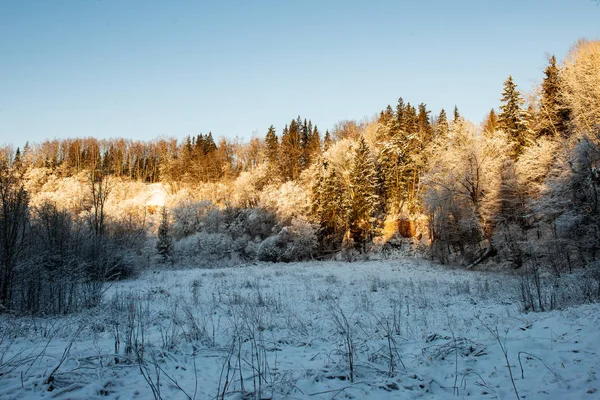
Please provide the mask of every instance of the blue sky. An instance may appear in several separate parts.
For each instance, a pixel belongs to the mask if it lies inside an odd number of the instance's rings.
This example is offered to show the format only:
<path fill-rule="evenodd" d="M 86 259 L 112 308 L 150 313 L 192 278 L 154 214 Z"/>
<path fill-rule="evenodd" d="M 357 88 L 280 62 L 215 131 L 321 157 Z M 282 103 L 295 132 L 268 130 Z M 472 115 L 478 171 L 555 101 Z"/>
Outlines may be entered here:
<path fill-rule="evenodd" d="M 161 136 L 182 137 L 210 131 L 217 137 L 249 139 L 254 132 L 262 137 L 272 123 L 279 132 L 288 121 L 298 115 L 314 120 L 322 132 L 340 120 L 370 117 L 401 96 L 415 105 L 424 101 L 435 114 L 443 107 L 449 112 L 456 103 L 462 115 L 479 123 L 491 107 L 497 107 L 504 79 L 511 73 L 520 89 L 527 91 L 542 78 L 548 52 L 561 59 L 578 38 L 600 39 L 600 4 L 592 0 L 405 1 L 249 0 L 228 1 L 0 0 L 0 143 L 21 144 L 55 138 L 92 136 L 100 138 L 119 137 L 148 140 Z"/>

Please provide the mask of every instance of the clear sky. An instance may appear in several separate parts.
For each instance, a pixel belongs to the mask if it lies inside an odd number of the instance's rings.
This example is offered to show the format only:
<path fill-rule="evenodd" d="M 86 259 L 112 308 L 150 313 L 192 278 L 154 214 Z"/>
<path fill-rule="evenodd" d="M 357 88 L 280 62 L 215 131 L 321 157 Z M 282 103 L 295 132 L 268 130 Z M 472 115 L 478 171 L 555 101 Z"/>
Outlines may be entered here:
<path fill-rule="evenodd" d="M 479 123 L 491 107 L 497 107 L 504 79 L 511 73 L 521 90 L 529 90 L 542 78 L 548 52 L 561 59 L 578 38 L 600 39 L 600 4 L 593 0 L 402 1 L 266 0 L 211 1 L 93 0 L 0 0 L 0 142 L 21 145 L 26 141 L 39 142 L 48 138 L 95 136 L 99 138 L 118 137 L 148 140 L 161 136 L 181 137 L 212 131 L 214 136 L 250 138 L 254 131 L 262 137 L 272 123 L 280 134 L 284 124 L 298 115 L 314 120 L 322 132 L 340 120 L 369 118 L 389 104 L 395 105 L 399 96 L 416 105 L 424 101 L 436 115 L 441 107 L 450 112 L 456 103 L 462 115 Z"/>

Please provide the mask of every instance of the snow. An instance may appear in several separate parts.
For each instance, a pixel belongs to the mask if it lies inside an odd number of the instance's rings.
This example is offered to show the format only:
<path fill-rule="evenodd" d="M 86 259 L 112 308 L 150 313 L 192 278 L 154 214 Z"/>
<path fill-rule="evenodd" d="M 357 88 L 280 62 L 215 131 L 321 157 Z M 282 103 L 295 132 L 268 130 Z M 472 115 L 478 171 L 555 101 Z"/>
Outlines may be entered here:
<path fill-rule="evenodd" d="M 103 306 L 79 315 L 45 318 L 3 316 L 0 328 L 0 399 L 36 399 L 153 398 L 151 387 L 144 378 L 135 352 L 126 355 L 127 325 L 137 340 L 144 361 L 141 366 L 163 399 L 220 399 L 226 381 L 225 399 L 259 398 L 316 399 L 444 399 L 453 398 L 516 399 L 502 347 L 506 348 L 514 383 L 521 399 L 600 399 L 596 372 L 600 366 L 599 304 L 587 304 L 544 313 L 525 313 L 520 310 L 518 277 L 492 272 L 457 270 L 419 260 L 407 259 L 390 261 L 259 264 L 222 269 L 152 270 L 135 280 L 115 283 L 107 290 Z M 353 348 L 354 379 L 351 383 L 347 344 Z M 114 357 L 116 330 L 120 339 L 118 357 Z"/>

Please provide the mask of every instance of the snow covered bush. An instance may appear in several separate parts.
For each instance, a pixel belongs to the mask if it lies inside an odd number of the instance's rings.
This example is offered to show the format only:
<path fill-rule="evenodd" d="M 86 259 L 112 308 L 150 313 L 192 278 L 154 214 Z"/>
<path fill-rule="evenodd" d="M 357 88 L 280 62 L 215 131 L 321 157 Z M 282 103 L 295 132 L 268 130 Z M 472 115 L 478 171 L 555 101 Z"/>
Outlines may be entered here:
<path fill-rule="evenodd" d="M 254 207 L 258 204 L 260 192 L 267 183 L 268 181 L 269 166 L 266 162 L 251 170 L 242 172 L 233 184 L 232 199 L 233 205 L 239 207 Z"/>
<path fill-rule="evenodd" d="M 295 217 L 308 214 L 310 207 L 310 200 L 307 192 L 295 182 L 289 181 L 278 187 L 273 185 L 265 187 L 260 196 L 259 206 L 275 212 L 281 221 L 289 222 Z"/>
<path fill-rule="evenodd" d="M 230 210 L 232 221 L 229 227 L 229 232 L 232 237 L 239 238 L 246 236 L 250 239 L 257 238 L 261 240 L 273 234 L 273 229 L 278 223 L 276 216 L 271 212 L 262 208 L 250 208 L 246 209 L 238 209 Z"/>
<path fill-rule="evenodd" d="M 269 237 L 262 241 L 258 249 L 258 259 L 262 261 L 270 261 L 274 262 L 279 261 L 287 262 L 305 260 L 311 258 L 318 245 L 317 236 L 317 226 L 308 222 L 305 218 L 292 219 L 291 225 L 283 227 L 279 233 Z"/>
<path fill-rule="evenodd" d="M 186 237 L 202 230 L 204 223 L 204 219 L 209 212 L 215 210 L 216 206 L 211 202 L 207 200 L 197 202 L 195 201 L 183 201 L 173 206 L 170 210 L 173 222 L 172 225 L 172 233 L 175 238 L 181 238 Z"/>
<path fill-rule="evenodd" d="M 195 266 L 211 267 L 228 265 L 233 261 L 237 260 L 234 248 L 234 242 L 230 235 L 220 233 L 210 234 L 212 233 L 198 232 L 174 243 L 174 255 L 178 258 L 180 263 L 191 263 Z"/>

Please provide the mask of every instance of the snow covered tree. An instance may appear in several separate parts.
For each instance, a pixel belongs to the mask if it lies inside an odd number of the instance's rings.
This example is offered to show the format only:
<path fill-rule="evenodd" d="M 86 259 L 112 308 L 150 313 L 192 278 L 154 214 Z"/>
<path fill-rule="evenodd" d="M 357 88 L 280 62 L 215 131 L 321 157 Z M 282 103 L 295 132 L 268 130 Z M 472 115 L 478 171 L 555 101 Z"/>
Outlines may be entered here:
<path fill-rule="evenodd" d="M 172 238 L 170 233 L 169 215 L 167 209 L 164 205 L 161 209 L 161 220 L 158 229 L 158 235 L 156 245 L 156 249 L 158 254 L 161 258 L 163 262 L 167 262 L 171 258 L 172 254 Z"/>
<path fill-rule="evenodd" d="M 579 131 L 589 133 L 593 131 L 595 126 L 600 123 L 600 40 L 579 40 L 576 45 L 572 47 L 566 57 L 561 75 L 561 79 L 563 87 L 563 94 L 566 105 L 572 112 L 572 119 Z"/>
<path fill-rule="evenodd" d="M 444 109 L 442 108 L 436 120 L 435 127 L 434 126 L 435 137 L 446 137 L 449 131 L 449 127 L 446 113 Z"/>
<path fill-rule="evenodd" d="M 309 165 L 313 162 L 318 159 L 321 154 L 321 140 L 320 133 L 316 125 L 315 125 L 312 131 L 308 148 L 309 154 Z"/>
<path fill-rule="evenodd" d="M 376 213 L 380 206 L 381 200 L 377 194 L 378 191 L 375 164 L 368 146 L 363 136 L 361 136 L 358 141 L 354 154 L 354 160 L 350 178 L 350 186 L 347 210 L 347 214 L 349 229 L 350 233 L 355 244 L 361 248 L 362 252 L 366 252 L 366 244 L 372 238 L 376 224 Z"/>
<path fill-rule="evenodd" d="M 418 131 L 422 146 L 426 146 L 433 138 L 433 128 L 431 124 L 430 117 L 430 111 L 428 111 L 425 104 L 421 103 L 418 107 L 418 114 L 417 118 L 418 124 Z"/>
<path fill-rule="evenodd" d="M 498 122 L 496 114 L 493 108 L 492 110 L 491 108 L 490 112 L 485 119 L 483 123 L 482 129 L 484 134 L 488 136 L 490 136 L 494 134 L 498 128 Z"/>
<path fill-rule="evenodd" d="M 528 144 L 530 131 L 527 121 L 528 120 L 527 113 L 522 107 L 524 103 L 521 93 L 517 90 L 517 86 L 513 81 L 512 76 L 509 76 L 505 82 L 501 100 L 503 104 L 500 105 L 501 112 L 498 117 L 498 127 L 504 131 L 515 143 L 514 152 L 515 159 L 522 153 L 524 147 Z"/>
<path fill-rule="evenodd" d="M 266 157 L 269 170 L 269 174 L 272 179 L 280 175 L 280 147 L 276 131 L 272 124 L 269 128 L 265 138 Z"/>
<path fill-rule="evenodd" d="M 458 107 L 455 105 L 453 113 L 453 123 L 457 123 L 462 117 L 461 118 L 460 114 L 458 110 Z"/>
<path fill-rule="evenodd" d="M 90 204 L 89 220 L 92 230 L 97 237 L 103 236 L 105 232 L 106 220 L 105 206 L 109 195 L 112 189 L 111 179 L 106 170 L 93 167 L 89 173 L 89 180 L 90 190 L 88 200 Z"/>
<path fill-rule="evenodd" d="M 569 117 L 570 112 L 564 103 L 562 92 L 562 84 L 560 76 L 560 70 L 556 63 L 556 59 L 554 55 L 549 58 L 549 64 L 544 72 L 545 76 L 541 85 L 541 97 L 539 105 L 539 123 L 538 136 L 549 136 L 558 135 L 567 136 Z"/>
<path fill-rule="evenodd" d="M 328 130 L 327 129 L 324 136 L 323 145 L 323 150 L 324 152 L 328 150 L 332 144 L 332 139 L 330 134 Z"/>
<path fill-rule="evenodd" d="M 284 180 L 295 180 L 299 177 L 300 169 L 301 145 L 300 142 L 301 126 L 299 126 L 296 120 L 292 120 L 289 126 L 285 126 L 281 140 L 281 160 L 282 172 Z"/>
<path fill-rule="evenodd" d="M 430 232 L 434 254 L 442 261 L 448 261 L 448 254 L 457 250 L 464 256 L 478 248 L 479 243 L 482 239 L 491 237 L 493 226 L 493 219 L 498 209 L 498 200 L 501 178 L 499 171 L 501 171 L 511 149 L 510 144 L 500 133 L 491 139 L 481 135 L 472 124 L 459 120 L 451 129 L 447 138 L 436 142 L 430 160 L 423 177 L 423 201 L 425 210 L 429 216 Z"/>
<path fill-rule="evenodd" d="M 320 227 L 318 235 L 324 251 L 330 251 L 339 250 L 339 248 L 346 224 L 345 205 L 345 191 L 340 181 L 340 178 L 334 168 L 327 160 L 323 161 L 319 172 L 319 176 L 313 187 L 312 202 L 311 208 L 318 222 Z"/>

